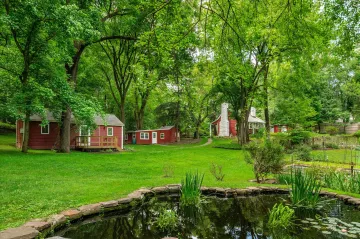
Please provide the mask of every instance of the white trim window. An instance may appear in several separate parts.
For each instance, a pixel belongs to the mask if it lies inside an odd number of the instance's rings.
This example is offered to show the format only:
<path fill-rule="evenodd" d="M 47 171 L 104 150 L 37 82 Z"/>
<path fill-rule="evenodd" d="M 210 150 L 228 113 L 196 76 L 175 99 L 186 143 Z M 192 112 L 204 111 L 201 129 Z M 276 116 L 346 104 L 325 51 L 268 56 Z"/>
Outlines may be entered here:
<path fill-rule="evenodd" d="M 165 133 L 160 133 L 160 139 L 165 139 Z"/>
<path fill-rule="evenodd" d="M 48 124 L 44 126 L 41 126 L 40 124 L 41 130 L 41 134 L 49 134 L 50 128 L 49 129 L 49 124 Z"/>
<path fill-rule="evenodd" d="M 148 140 L 149 138 L 149 133 L 143 132 L 141 132 L 140 135 L 140 139 L 144 139 Z"/>
<path fill-rule="evenodd" d="M 114 131 L 113 133 L 113 127 L 107 127 L 107 136 L 113 136 Z"/>
<path fill-rule="evenodd" d="M 125 136 L 125 140 L 128 140 L 128 134 L 126 132 Z"/>

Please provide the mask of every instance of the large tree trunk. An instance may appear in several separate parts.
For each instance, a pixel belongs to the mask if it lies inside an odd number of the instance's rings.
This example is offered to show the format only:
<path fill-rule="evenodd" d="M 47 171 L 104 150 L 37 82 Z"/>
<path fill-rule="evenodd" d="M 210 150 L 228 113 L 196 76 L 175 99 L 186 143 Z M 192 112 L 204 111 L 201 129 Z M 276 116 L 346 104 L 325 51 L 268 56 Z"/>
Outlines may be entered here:
<path fill-rule="evenodd" d="M 265 122 L 266 136 L 269 141 L 270 137 L 270 125 L 269 108 L 268 91 L 268 74 L 269 66 L 268 64 L 265 68 L 264 75 L 264 100 L 265 106 L 264 108 Z"/>
<path fill-rule="evenodd" d="M 240 115 L 240 117 L 237 117 L 237 126 L 238 130 L 237 132 L 238 142 L 240 145 L 244 145 L 248 143 L 249 141 L 249 136 L 248 123 L 248 119 L 249 111 L 245 109 L 242 109 Z"/>
<path fill-rule="evenodd" d="M 23 133 L 24 135 L 22 145 L 22 151 L 23 153 L 27 153 L 28 152 L 29 136 L 30 132 L 29 131 L 30 113 L 31 112 L 27 111 L 25 117 L 23 128 L 24 128 L 24 133 Z"/>
<path fill-rule="evenodd" d="M 122 123 L 125 124 L 125 97 L 121 99 L 120 102 L 120 118 Z"/>
<path fill-rule="evenodd" d="M 61 120 L 62 122 L 60 128 L 60 146 L 58 152 L 65 153 L 69 153 L 70 151 L 70 147 L 71 123 L 71 110 L 69 107 L 65 110 L 67 111 L 62 112 Z"/>
<path fill-rule="evenodd" d="M 67 102 L 64 106 L 60 124 L 61 124 L 60 131 L 60 142 L 59 151 L 57 152 L 64 153 L 69 153 L 70 151 L 70 146 L 71 124 L 71 110 L 70 106 Z M 75 90 L 77 77 L 79 63 L 81 55 L 84 50 L 86 46 L 86 45 L 79 44 L 81 43 L 75 41 L 74 46 L 77 50 L 76 54 L 72 57 L 72 61 L 71 65 L 67 64 L 65 64 L 66 71 L 68 76 L 69 76 L 68 81 L 68 82 Z"/>

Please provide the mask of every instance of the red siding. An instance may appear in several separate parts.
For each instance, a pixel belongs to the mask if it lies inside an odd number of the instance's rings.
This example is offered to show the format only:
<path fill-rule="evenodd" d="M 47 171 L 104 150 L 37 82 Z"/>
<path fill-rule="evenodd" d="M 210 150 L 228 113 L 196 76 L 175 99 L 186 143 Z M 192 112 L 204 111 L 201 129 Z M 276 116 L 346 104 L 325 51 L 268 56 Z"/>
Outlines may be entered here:
<path fill-rule="evenodd" d="M 58 147 L 60 138 L 59 133 L 59 127 L 57 123 L 53 122 L 49 122 L 49 134 L 41 134 L 41 129 L 40 124 L 41 122 L 32 121 L 29 125 L 30 125 L 29 142 L 29 147 L 32 149 L 53 149 Z M 70 147 L 75 149 L 76 137 L 80 134 L 76 126 L 77 125 L 71 125 L 70 142 Z M 118 136 L 118 147 L 122 146 L 121 142 L 122 140 L 122 126 L 108 126 L 113 128 L 113 136 Z M 21 148 L 22 142 L 22 135 L 19 130 L 23 127 L 23 122 L 19 120 L 17 123 L 17 147 Z M 103 126 L 99 126 L 96 130 L 94 130 L 92 135 L 97 136 L 107 136 L 107 127 Z M 98 143 L 100 139 L 92 138 L 91 143 Z"/>
<path fill-rule="evenodd" d="M 175 127 L 172 128 L 168 130 L 159 130 L 161 129 L 153 130 L 139 131 L 127 133 L 128 137 L 129 138 L 125 141 L 130 144 L 132 143 L 132 135 L 135 134 L 136 134 L 136 144 L 144 145 L 145 144 L 152 144 L 152 134 L 153 132 L 157 132 L 157 144 L 163 144 L 172 143 L 176 142 L 176 132 L 177 132 Z M 140 136 L 141 132 L 150 134 L 149 135 L 149 139 L 140 139 Z M 164 139 L 161 139 L 161 133 L 164 133 Z"/>
<path fill-rule="evenodd" d="M 236 126 L 237 122 L 236 120 L 232 119 L 230 119 L 229 122 L 229 131 L 230 135 L 228 136 L 236 136 L 237 134 Z"/>

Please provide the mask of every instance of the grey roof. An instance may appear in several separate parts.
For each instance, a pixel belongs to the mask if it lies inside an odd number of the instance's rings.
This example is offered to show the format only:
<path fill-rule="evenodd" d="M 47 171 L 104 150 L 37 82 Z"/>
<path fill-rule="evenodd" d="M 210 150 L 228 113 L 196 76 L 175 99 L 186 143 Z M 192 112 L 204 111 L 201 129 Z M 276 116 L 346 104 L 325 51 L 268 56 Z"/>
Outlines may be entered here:
<path fill-rule="evenodd" d="M 260 123 L 265 124 L 265 120 L 264 122 L 262 119 L 252 116 L 249 114 L 248 121 L 250 123 Z"/>
<path fill-rule="evenodd" d="M 95 120 L 94 118 L 96 124 L 99 125 L 116 126 L 124 126 L 124 125 L 115 115 L 111 114 L 107 114 L 104 116 L 104 120 L 101 116 L 95 116 Z"/>
<path fill-rule="evenodd" d="M 95 116 L 94 120 L 97 125 L 117 126 L 124 126 L 124 125 L 115 115 L 111 114 L 107 114 L 105 116 L 104 114 L 104 119 L 100 116 L 101 115 Z M 46 117 L 47 121 L 52 122 L 57 122 L 57 121 L 53 115 L 52 112 L 47 111 L 46 113 Z M 42 119 L 40 115 L 34 115 L 30 116 L 30 121 L 42 121 Z M 71 115 L 71 122 L 74 123 L 75 123 L 75 119 L 73 115 Z"/>
<path fill-rule="evenodd" d="M 176 126 L 163 126 L 157 130 L 169 130 L 173 128 L 174 127 Z"/>

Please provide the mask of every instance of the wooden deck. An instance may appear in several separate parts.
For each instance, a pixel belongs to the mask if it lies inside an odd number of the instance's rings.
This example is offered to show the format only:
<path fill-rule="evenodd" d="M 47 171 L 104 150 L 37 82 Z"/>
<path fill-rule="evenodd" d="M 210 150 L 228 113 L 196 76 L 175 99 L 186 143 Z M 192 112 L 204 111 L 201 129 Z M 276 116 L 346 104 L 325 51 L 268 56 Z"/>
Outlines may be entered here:
<path fill-rule="evenodd" d="M 78 149 L 86 150 L 97 149 L 116 149 L 120 151 L 121 149 L 118 145 L 118 137 L 116 136 L 78 136 L 76 137 L 76 141 L 75 148 Z"/>

